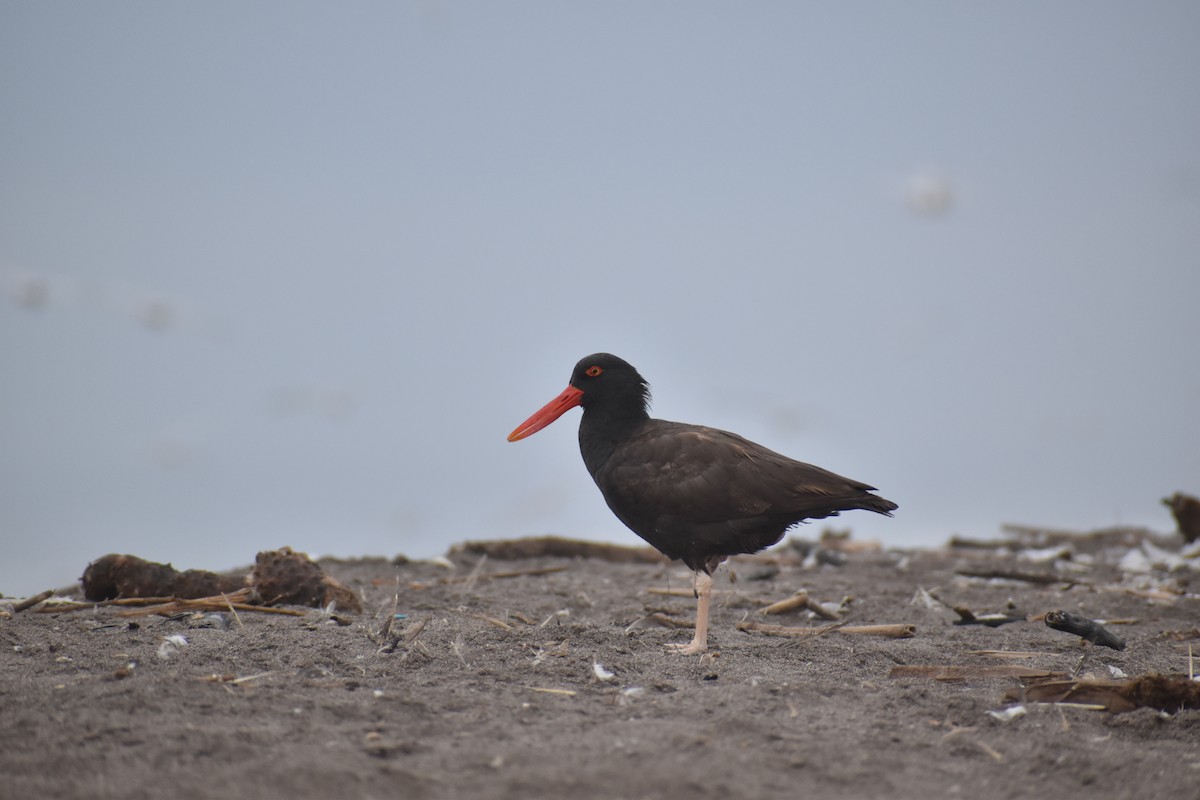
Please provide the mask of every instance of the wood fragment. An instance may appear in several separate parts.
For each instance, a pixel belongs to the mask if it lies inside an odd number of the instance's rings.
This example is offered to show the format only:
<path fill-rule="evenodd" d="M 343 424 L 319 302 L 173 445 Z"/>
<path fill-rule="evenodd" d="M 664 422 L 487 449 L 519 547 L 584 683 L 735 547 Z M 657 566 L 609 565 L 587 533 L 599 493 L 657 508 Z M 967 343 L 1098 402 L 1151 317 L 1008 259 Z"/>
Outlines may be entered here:
<path fill-rule="evenodd" d="M 12 610 L 15 613 L 19 613 L 28 609 L 40 603 L 53 596 L 54 592 L 51 590 L 46 590 L 36 595 L 29 597 L 22 601 L 13 605 Z"/>
<path fill-rule="evenodd" d="M 951 609 L 960 617 L 952 623 L 956 625 L 981 625 L 995 628 L 1009 623 L 1026 621 L 1026 616 L 1022 614 L 1009 614 L 998 612 L 994 613 L 977 615 L 967 608 L 955 606 Z"/>
<path fill-rule="evenodd" d="M 541 693 L 557 695 L 569 697 L 574 697 L 577 693 L 576 691 L 572 690 L 537 687 L 526 687 L 531 691 Z"/>
<path fill-rule="evenodd" d="M 51 613 L 68 612 L 112 606 L 133 606 L 158 604 L 172 602 L 175 598 L 169 597 L 124 598 L 95 602 L 63 602 L 34 609 L 34 613 Z"/>
<path fill-rule="evenodd" d="M 776 602 L 759 609 L 759 613 L 766 615 L 780 614 L 801 608 L 805 608 L 817 616 L 830 621 L 836 621 L 841 618 L 836 612 L 832 612 L 810 597 L 806 590 L 801 589 L 792 596 Z"/>
<path fill-rule="evenodd" d="M 1183 675 L 1167 675 L 1152 673 L 1130 679 L 1118 680 L 1085 679 L 1075 680 L 1049 680 L 1039 682 L 1008 692 L 1009 698 L 1019 694 L 1028 702 L 1083 704 L 1089 706 L 1098 706 L 1112 713 L 1122 713 L 1146 706 L 1172 714 L 1182 709 L 1200 709 L 1200 685 Z"/>
<path fill-rule="evenodd" d="M 150 616 L 156 614 L 167 616 L 184 611 L 222 611 L 226 609 L 226 605 L 220 600 L 216 598 L 203 598 L 198 600 L 180 601 L 174 603 L 129 611 L 121 611 L 118 615 L 124 617 L 135 617 Z M 237 603 L 232 608 L 243 611 L 302 617 L 307 615 L 307 611 L 293 609 Z"/>
<path fill-rule="evenodd" d="M 847 625 L 836 628 L 842 633 L 848 634 L 878 636 L 888 638 L 913 638 L 916 634 L 916 624 L 898 623 L 896 624 L 864 625 Z"/>
<path fill-rule="evenodd" d="M 1088 585 L 1087 582 L 1073 577 L 1049 573 L 1036 573 L 1019 570 L 996 568 L 961 568 L 956 570 L 956 574 L 966 577 L 1009 580 L 1046 585 L 1062 583 L 1072 585 Z"/>
<path fill-rule="evenodd" d="M 308 612 L 293 610 L 278 609 L 246 603 L 251 597 L 250 589 L 243 589 L 233 593 L 204 598 L 177 598 L 172 596 L 119 598 L 96 602 L 78 602 L 60 603 L 35 609 L 35 613 L 49 613 L 68 612 L 105 607 L 170 606 L 174 608 L 155 609 L 144 613 L 120 614 L 124 616 L 141 616 L 156 613 L 177 613 L 183 610 L 217 611 L 238 609 L 271 613 L 282 613 L 301 616 Z"/>
<path fill-rule="evenodd" d="M 651 587 L 644 590 L 646 593 L 664 596 L 681 597 L 694 597 L 695 593 L 693 589 L 675 588 L 663 588 Z M 712 594 L 717 594 L 719 590 L 712 590 Z"/>
<path fill-rule="evenodd" d="M 1085 617 L 1061 610 L 1048 612 L 1045 616 L 1045 624 L 1052 629 L 1077 635 L 1090 642 L 1119 651 L 1124 650 L 1126 646 L 1125 642 L 1102 625 Z"/>
<path fill-rule="evenodd" d="M 1107 706 L 1099 704 L 1075 703 L 1071 702 L 1063 702 L 1054 704 L 1058 709 L 1070 708 L 1093 711 L 1103 711 L 1107 710 Z M 1064 728 L 1065 731 L 1070 728 Z"/>
<path fill-rule="evenodd" d="M 467 541 L 451 548 L 451 554 L 466 553 L 483 555 L 500 560 L 517 560 L 540 557 L 585 558 L 620 563 L 665 563 L 667 558 L 650 547 L 618 545 L 607 543 L 578 540 L 554 536 L 544 536 L 509 540 Z"/>
<path fill-rule="evenodd" d="M 947 682 L 958 682 L 974 679 L 1005 678 L 1040 678 L 1063 677 L 1066 673 L 1009 664 L 1000 665 L 899 665 L 893 668 L 889 674 L 889 678 L 924 678 Z"/>
<path fill-rule="evenodd" d="M 644 619 L 655 623 L 663 627 L 679 629 L 692 629 L 696 626 L 694 620 L 690 619 L 680 619 L 672 617 L 660 612 L 654 612 Z"/>
<path fill-rule="evenodd" d="M 504 579 L 531 576 L 539 576 L 552 574 L 565 571 L 571 568 L 569 565 L 560 565 L 558 566 L 551 566 L 534 568 L 521 570 L 503 571 L 485 574 L 482 578 L 487 579 Z"/>
<path fill-rule="evenodd" d="M 840 615 L 836 612 L 830 610 L 820 603 L 810 598 L 806 604 L 806 608 L 818 617 L 830 621 L 839 621 Z"/>
<path fill-rule="evenodd" d="M 164 598 L 152 598 L 156 602 L 143 608 L 138 608 L 119 612 L 118 616 L 132 618 L 156 615 L 166 616 L 186 611 L 218 611 L 233 610 L 305 617 L 307 611 L 252 604 L 245 601 L 251 597 L 251 590 L 244 589 L 234 593 L 201 598 Z M 111 605 L 135 605 L 144 604 L 144 598 L 128 598 L 120 600 L 112 601 Z"/>
<path fill-rule="evenodd" d="M 995 550 L 1019 546 L 1018 543 L 1010 539 L 993 539 L 985 540 L 955 535 L 949 539 L 947 546 L 953 549 L 988 550 Z"/>
<path fill-rule="evenodd" d="M 758 613 L 765 615 L 780 614 L 788 612 L 806 606 L 809 600 L 807 591 L 802 589 L 798 591 L 790 597 L 780 600 L 758 609 Z"/>
<path fill-rule="evenodd" d="M 737 624 L 737 630 L 759 633 L 766 635 L 796 638 L 805 638 L 822 634 L 832 630 L 853 635 L 869 635 L 890 638 L 912 638 L 916 632 L 916 626 L 912 624 L 850 625 L 843 623 L 819 628 L 787 626 L 745 621 Z"/>

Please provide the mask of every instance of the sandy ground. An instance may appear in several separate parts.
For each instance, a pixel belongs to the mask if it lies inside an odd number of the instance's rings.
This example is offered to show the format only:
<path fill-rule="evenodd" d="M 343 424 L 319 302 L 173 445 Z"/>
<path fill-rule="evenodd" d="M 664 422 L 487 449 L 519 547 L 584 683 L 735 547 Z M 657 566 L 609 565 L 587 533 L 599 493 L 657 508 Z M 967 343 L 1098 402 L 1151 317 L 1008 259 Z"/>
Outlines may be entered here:
<path fill-rule="evenodd" d="M 649 587 L 690 588 L 689 573 L 677 564 L 623 564 L 559 557 L 504 561 L 461 554 L 452 568 L 430 562 L 394 564 L 385 559 L 322 563 L 328 572 L 361 593 L 367 613 L 338 622 L 314 610 L 302 618 L 253 612 L 214 618 L 125 617 L 114 607 L 69 612 L 0 614 L 0 797 L 6 798 L 532 798 L 818 797 L 823 798 L 1200 797 L 1200 711 L 1121 713 L 1035 703 L 1007 722 L 988 714 L 1014 705 L 1004 695 L 1020 685 L 1015 678 L 971 677 L 959 682 L 891 677 L 897 665 L 1021 666 L 1070 673 L 1084 655 L 1079 639 L 1027 620 L 995 628 L 953 625 L 957 615 L 944 605 L 921 603 L 919 588 L 980 613 L 1016 608 L 1031 615 L 1059 608 L 1106 621 L 1129 645 L 1123 652 L 1089 646 L 1085 674 L 1187 673 L 1189 640 L 1200 615 L 1190 570 L 1125 573 L 1116 568 L 1120 547 L 1054 564 L 1030 564 L 990 550 L 858 553 L 841 566 L 817 566 L 794 557 L 738 559 L 717 573 L 710 655 L 684 658 L 664 651 L 664 643 L 686 641 L 691 633 L 645 620 L 655 612 L 687 620 L 695 611 L 692 598 L 649 593 Z M 900 640 L 834 632 L 801 641 L 737 631 L 742 619 L 817 626 L 803 611 L 764 619 L 755 609 L 804 588 L 819 601 L 851 599 L 843 614 L 853 624 L 911 623 L 917 635 Z M 955 571 L 967 567 L 1059 571 L 1080 583 L 1036 584 L 962 577 Z M 394 609 L 405 616 L 394 628 L 414 635 L 382 653 L 378 633 Z M 494 579 L 495 572 L 556 570 Z M 187 646 L 164 645 L 164 636 L 183 635 Z"/>

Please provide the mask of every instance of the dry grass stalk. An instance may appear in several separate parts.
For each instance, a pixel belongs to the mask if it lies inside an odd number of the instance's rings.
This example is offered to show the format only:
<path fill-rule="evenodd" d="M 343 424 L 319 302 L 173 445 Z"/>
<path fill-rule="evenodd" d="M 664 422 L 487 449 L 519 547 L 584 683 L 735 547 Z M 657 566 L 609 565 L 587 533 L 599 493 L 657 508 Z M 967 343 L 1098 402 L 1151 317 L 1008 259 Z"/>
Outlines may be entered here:
<path fill-rule="evenodd" d="M 541 693 L 570 697 L 574 697 L 577 693 L 576 691 L 572 690 L 538 687 L 526 687 L 531 691 Z"/>
<path fill-rule="evenodd" d="M 513 626 L 510 625 L 502 620 L 483 614 L 470 614 L 471 617 L 485 622 L 503 630 L 510 632 L 514 630 Z"/>
<path fill-rule="evenodd" d="M 227 607 L 231 613 L 239 628 L 244 628 L 244 624 L 238 614 L 236 609 L 226 593 L 221 596 L 225 598 Z"/>

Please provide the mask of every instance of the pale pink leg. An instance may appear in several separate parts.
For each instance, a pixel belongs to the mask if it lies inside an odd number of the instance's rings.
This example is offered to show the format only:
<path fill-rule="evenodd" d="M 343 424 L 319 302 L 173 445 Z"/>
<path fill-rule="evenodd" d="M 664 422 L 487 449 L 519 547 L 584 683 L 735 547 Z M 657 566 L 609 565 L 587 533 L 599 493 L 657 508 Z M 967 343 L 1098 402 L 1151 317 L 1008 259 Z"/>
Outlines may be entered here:
<path fill-rule="evenodd" d="M 697 609 L 695 627 L 695 633 L 692 641 L 688 645 L 676 644 L 668 645 L 668 648 L 682 655 L 700 654 L 707 651 L 707 635 L 709 608 L 711 596 L 712 580 L 711 576 L 704 572 L 698 571 L 695 578 L 694 587 L 697 599 Z"/>

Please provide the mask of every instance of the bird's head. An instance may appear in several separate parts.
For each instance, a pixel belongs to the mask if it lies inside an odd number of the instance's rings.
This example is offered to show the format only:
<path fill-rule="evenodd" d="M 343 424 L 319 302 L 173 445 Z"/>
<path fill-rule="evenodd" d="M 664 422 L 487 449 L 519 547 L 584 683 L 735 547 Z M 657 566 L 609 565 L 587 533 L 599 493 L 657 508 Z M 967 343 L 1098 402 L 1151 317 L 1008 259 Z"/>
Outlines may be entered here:
<path fill-rule="evenodd" d="M 650 396 L 648 384 L 631 364 L 618 357 L 607 353 L 597 353 L 580 360 L 575 366 L 567 388 L 508 435 L 508 441 L 518 441 L 546 427 L 572 407 L 581 406 L 585 409 L 603 409 L 615 414 L 645 417 Z"/>

